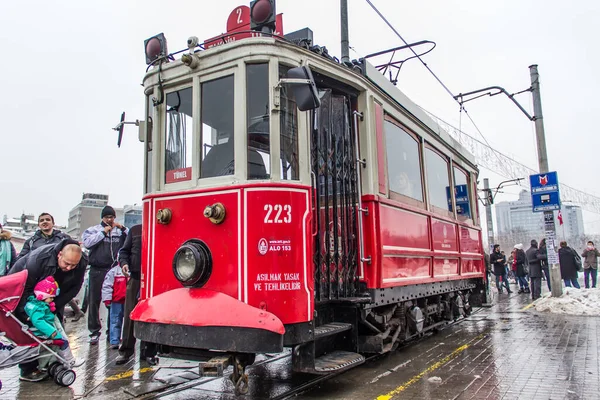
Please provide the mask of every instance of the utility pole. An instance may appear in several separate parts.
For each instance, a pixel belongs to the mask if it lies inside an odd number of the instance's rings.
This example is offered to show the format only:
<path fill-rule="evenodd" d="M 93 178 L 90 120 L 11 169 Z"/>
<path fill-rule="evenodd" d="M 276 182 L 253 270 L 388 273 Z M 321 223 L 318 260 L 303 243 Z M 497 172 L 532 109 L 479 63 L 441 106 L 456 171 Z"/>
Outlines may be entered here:
<path fill-rule="evenodd" d="M 545 173 L 549 171 L 542 111 L 538 66 L 534 64 L 530 66 L 531 87 L 534 107 L 534 116 L 538 153 L 538 160 L 540 173 Z M 544 211 L 545 232 L 547 240 L 547 245 L 549 269 L 552 289 L 552 297 L 558 297 L 562 295 L 562 285 L 556 246 L 556 232 L 554 220 L 554 211 Z"/>
<path fill-rule="evenodd" d="M 345 63 L 350 61 L 349 54 L 349 47 L 348 24 L 348 5 L 347 0 L 340 0 L 340 6 L 341 28 L 341 62 Z"/>
<path fill-rule="evenodd" d="M 489 183 L 489 179 L 485 177 L 483 181 L 484 185 L 484 191 L 486 195 L 485 209 L 486 211 L 486 222 L 487 230 L 488 248 L 486 252 L 491 253 L 492 246 L 494 245 L 493 221 L 492 216 L 491 202 L 488 199 L 488 193 L 490 192 Z"/>
<path fill-rule="evenodd" d="M 493 249 L 494 242 L 493 225 L 492 212 L 492 208 L 491 210 L 493 195 L 492 197 L 491 192 L 489 186 L 489 179 L 484 177 L 484 191 L 485 195 L 486 225 L 487 231 L 488 247 L 485 251 L 489 258 L 491 255 L 491 249 Z M 488 265 L 485 265 L 486 271 L 486 283 L 485 304 L 490 305 L 491 307 L 492 300 L 490 292 L 490 274 L 488 271 Z"/>

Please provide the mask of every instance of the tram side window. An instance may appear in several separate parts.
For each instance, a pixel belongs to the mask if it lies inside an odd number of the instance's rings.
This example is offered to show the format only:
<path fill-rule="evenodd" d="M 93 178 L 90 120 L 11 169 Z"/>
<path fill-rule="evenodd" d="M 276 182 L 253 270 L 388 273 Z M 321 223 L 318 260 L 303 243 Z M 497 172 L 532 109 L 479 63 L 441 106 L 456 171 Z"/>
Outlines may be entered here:
<path fill-rule="evenodd" d="M 234 149 L 234 79 L 233 74 L 225 77 L 202 83 L 201 88 L 201 119 L 202 123 L 201 140 L 202 145 L 201 152 L 201 159 L 200 178 L 233 175 L 235 170 Z"/>
<path fill-rule="evenodd" d="M 395 124 L 386 120 L 384 128 L 385 136 L 389 185 L 390 191 L 415 199 L 422 202 L 423 200 L 423 195 L 420 163 L 419 146 L 418 141 L 411 135 Z"/>
<path fill-rule="evenodd" d="M 248 168 L 247 175 L 248 179 L 268 179 L 270 176 L 270 140 L 269 136 L 270 130 L 269 87 L 269 67 L 268 63 L 263 63 L 259 64 L 248 64 L 246 67 L 247 133 L 248 137 Z"/>
<path fill-rule="evenodd" d="M 454 167 L 454 185 L 456 208 L 458 219 L 462 221 L 468 220 L 472 218 L 469 191 L 469 180 L 465 172 L 458 168 Z"/>
<path fill-rule="evenodd" d="M 299 180 L 298 144 L 298 126 L 297 107 L 293 93 L 287 85 L 283 85 L 280 90 L 280 146 L 281 180 Z M 280 64 L 279 69 L 279 78 L 285 78 L 288 70 L 292 68 Z"/>
<path fill-rule="evenodd" d="M 166 183 L 172 183 L 191 179 L 192 139 L 192 88 L 190 87 L 166 94 L 166 112 L 165 169 L 165 179 Z"/>
<path fill-rule="evenodd" d="M 449 201 L 449 192 L 447 189 L 449 186 L 449 180 L 448 161 L 439 154 L 430 148 L 425 148 L 425 161 L 426 165 L 428 190 L 430 202 L 431 205 L 440 209 L 445 210 L 451 209 L 451 196 Z"/>

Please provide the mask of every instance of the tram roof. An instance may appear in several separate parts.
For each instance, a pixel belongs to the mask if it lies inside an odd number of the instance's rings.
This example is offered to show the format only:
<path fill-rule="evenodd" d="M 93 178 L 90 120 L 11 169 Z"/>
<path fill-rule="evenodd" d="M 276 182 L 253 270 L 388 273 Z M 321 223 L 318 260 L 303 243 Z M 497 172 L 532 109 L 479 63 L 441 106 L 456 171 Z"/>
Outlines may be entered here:
<path fill-rule="evenodd" d="M 296 54 L 306 54 L 313 65 L 317 64 L 335 68 L 340 75 L 331 77 L 341 79 L 346 83 L 352 82 L 356 86 L 356 76 L 366 84 L 361 86 L 374 86 L 409 114 L 419 121 L 449 147 L 453 149 L 459 156 L 476 167 L 477 163 L 474 156 L 454 138 L 396 86 L 391 83 L 385 76 L 366 60 L 361 60 L 363 65 L 363 73 L 356 72 L 343 65 L 289 42 L 267 37 L 253 37 L 236 40 L 194 53 L 202 59 L 217 55 L 220 62 L 230 58 L 225 56 L 226 53 L 235 53 L 235 56 L 231 56 L 231 60 L 261 53 L 258 49 L 246 50 L 239 52 L 234 51 L 242 47 L 266 45 L 271 46 L 275 45 L 284 47 Z M 144 85 L 156 85 L 158 81 L 158 74 L 159 68 L 155 67 L 149 70 L 144 79 Z M 162 73 L 166 76 L 177 76 L 173 69 L 181 65 L 181 59 L 162 66 Z M 264 54 L 275 56 L 284 56 L 277 51 L 265 49 Z"/>

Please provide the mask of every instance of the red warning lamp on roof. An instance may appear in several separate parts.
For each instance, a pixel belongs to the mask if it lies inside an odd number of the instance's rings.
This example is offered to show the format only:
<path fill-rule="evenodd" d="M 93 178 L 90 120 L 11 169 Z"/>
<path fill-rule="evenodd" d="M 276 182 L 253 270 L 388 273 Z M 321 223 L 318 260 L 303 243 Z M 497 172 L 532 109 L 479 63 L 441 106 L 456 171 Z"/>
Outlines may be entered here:
<path fill-rule="evenodd" d="M 146 61 L 147 65 L 150 65 L 158 59 L 167 55 L 168 54 L 167 45 L 166 39 L 163 33 L 161 33 L 143 41 L 144 42 Z"/>
<path fill-rule="evenodd" d="M 252 30 L 268 33 L 272 33 L 275 31 L 276 17 L 276 13 L 275 0 L 253 0 L 250 4 L 250 26 Z"/>

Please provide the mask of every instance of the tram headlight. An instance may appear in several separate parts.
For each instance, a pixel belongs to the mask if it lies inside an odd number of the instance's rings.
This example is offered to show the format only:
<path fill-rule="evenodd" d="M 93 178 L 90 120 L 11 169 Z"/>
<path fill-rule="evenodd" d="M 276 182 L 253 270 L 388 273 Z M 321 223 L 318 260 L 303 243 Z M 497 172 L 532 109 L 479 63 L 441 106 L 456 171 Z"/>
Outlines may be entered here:
<path fill-rule="evenodd" d="M 202 287 L 208 280 L 212 271 L 212 257 L 208 246 L 203 242 L 199 240 L 190 240 L 183 244 L 177 251 L 174 256 L 172 265 L 174 274 L 179 281 L 185 286 L 190 287 Z"/>

